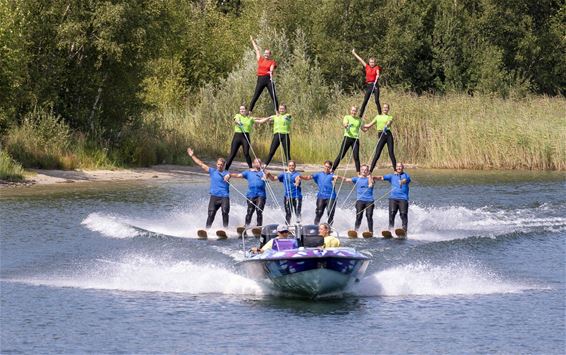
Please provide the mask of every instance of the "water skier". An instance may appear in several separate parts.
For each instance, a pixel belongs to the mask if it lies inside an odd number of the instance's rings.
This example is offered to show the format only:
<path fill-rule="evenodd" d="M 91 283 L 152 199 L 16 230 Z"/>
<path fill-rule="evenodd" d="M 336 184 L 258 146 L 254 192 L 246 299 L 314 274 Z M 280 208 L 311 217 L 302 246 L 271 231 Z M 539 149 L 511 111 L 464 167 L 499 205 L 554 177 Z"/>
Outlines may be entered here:
<path fill-rule="evenodd" d="M 269 154 L 265 161 L 265 166 L 269 165 L 273 158 L 280 144 L 281 145 L 285 158 L 284 164 L 291 160 L 290 148 L 291 149 L 290 135 L 291 125 L 293 120 L 291 115 L 287 113 L 287 108 L 285 104 L 280 104 L 278 110 L 278 114 L 256 120 L 257 123 L 264 123 L 269 121 L 273 121 L 273 136 Z"/>
<path fill-rule="evenodd" d="M 251 130 L 254 123 L 257 119 L 249 116 L 246 108 L 243 104 L 239 109 L 239 113 L 234 116 L 234 135 L 232 141 L 230 154 L 226 161 L 226 165 L 225 169 L 229 170 L 232 162 L 236 156 L 239 148 L 242 147 L 243 153 L 249 168 L 252 169 L 252 160 L 250 154 L 250 146 L 251 142 L 250 137 Z"/>
<path fill-rule="evenodd" d="M 252 112 L 258 99 L 265 88 L 267 88 L 273 102 L 274 108 L 278 108 L 278 102 L 274 87 L 273 78 L 274 71 L 277 66 L 275 60 L 271 59 L 272 54 L 270 49 L 265 49 L 263 57 L 260 53 L 260 49 L 251 35 L 250 38 L 256 54 L 257 64 L 257 81 L 255 91 L 249 106 L 250 113 Z"/>
<path fill-rule="evenodd" d="M 381 180 L 389 181 L 392 188 L 389 198 L 389 228 L 392 229 L 394 228 L 396 213 L 399 212 L 402 223 L 402 227 L 407 233 L 408 221 L 409 191 L 409 186 L 411 179 L 409 175 L 404 172 L 404 165 L 401 163 L 396 163 L 396 170 L 394 174 L 389 174 L 382 176 L 374 177 Z"/>
<path fill-rule="evenodd" d="M 360 147 L 359 138 L 359 133 L 363 122 L 361 118 L 355 114 L 358 112 L 356 106 L 351 106 L 350 115 L 345 115 L 342 122 L 344 129 L 344 137 L 342 142 L 340 151 L 333 164 L 332 171 L 335 172 L 342 158 L 343 159 L 350 147 L 353 149 L 353 157 L 355 164 L 356 172 L 360 173 L 360 164 L 359 151 Z"/>
<path fill-rule="evenodd" d="M 352 53 L 359 62 L 364 66 L 365 72 L 365 80 L 366 90 L 364 100 L 361 107 L 360 112 L 360 117 L 364 118 L 363 117 L 367 103 L 373 92 L 375 99 L 376 106 L 379 116 L 382 112 L 381 107 L 379 99 L 380 94 L 379 81 L 380 74 L 382 68 L 376 64 L 375 58 L 369 58 L 369 64 L 364 61 L 355 51 L 355 49 L 352 49 Z"/>
<path fill-rule="evenodd" d="M 292 215 L 294 212 L 297 222 L 301 223 L 300 220 L 302 205 L 302 196 L 300 175 L 296 170 L 296 163 L 290 159 L 287 166 L 289 170 L 275 177 L 274 176 L 268 177 L 273 181 L 278 180 L 284 184 L 284 195 L 285 217 L 286 223 L 290 224 Z"/>
<path fill-rule="evenodd" d="M 249 228 L 254 211 L 256 212 L 257 222 L 257 226 L 263 226 L 263 212 L 266 201 L 266 184 L 265 177 L 271 175 L 269 172 L 265 172 L 261 170 L 261 160 L 257 158 L 253 162 L 253 166 L 250 170 L 239 173 L 230 173 L 228 179 L 229 182 L 230 177 L 243 178 L 248 181 L 248 189 L 246 194 L 247 202 L 247 212 L 245 218 L 245 228 Z"/>
<path fill-rule="evenodd" d="M 212 168 L 207 165 L 195 155 L 193 150 L 189 147 L 187 150 L 189 157 L 206 172 L 210 175 L 210 198 L 208 208 L 208 215 L 206 223 L 206 228 L 209 229 L 214 221 L 218 209 L 221 209 L 222 213 L 223 227 L 227 229 L 229 222 L 230 201 L 229 196 L 229 173 L 225 169 L 225 160 L 222 158 L 218 158 L 216 162 L 216 168 Z"/>
<path fill-rule="evenodd" d="M 374 156 L 373 156 L 370 168 L 370 173 L 374 170 L 381 153 L 386 143 L 387 144 L 389 156 L 394 170 L 396 169 L 396 160 L 394 150 L 394 140 L 392 132 L 390 128 L 394 116 L 389 115 L 390 107 L 386 102 L 383 106 L 383 114 L 376 115 L 374 119 L 370 123 L 363 126 L 362 129 L 365 132 L 374 125 L 376 125 L 378 139 Z"/>
<path fill-rule="evenodd" d="M 354 183 L 356 188 L 356 203 L 355 208 L 356 208 L 355 231 L 359 230 L 363 216 L 364 210 L 367 219 L 368 231 L 373 235 L 373 222 L 374 200 L 373 194 L 374 182 L 379 177 L 373 177 L 369 175 L 369 166 L 365 164 L 361 166 L 360 174 L 358 177 L 348 178 L 338 176 L 338 178 L 348 182 Z"/>
<path fill-rule="evenodd" d="M 326 209 L 328 215 L 327 223 L 332 226 L 336 205 L 336 193 L 334 184 L 336 179 L 335 175 L 332 171 L 332 162 L 328 160 L 324 162 L 323 171 L 310 175 L 302 175 L 299 177 L 303 180 L 312 180 L 317 184 L 318 188 L 314 224 L 319 224 L 320 221 Z"/>

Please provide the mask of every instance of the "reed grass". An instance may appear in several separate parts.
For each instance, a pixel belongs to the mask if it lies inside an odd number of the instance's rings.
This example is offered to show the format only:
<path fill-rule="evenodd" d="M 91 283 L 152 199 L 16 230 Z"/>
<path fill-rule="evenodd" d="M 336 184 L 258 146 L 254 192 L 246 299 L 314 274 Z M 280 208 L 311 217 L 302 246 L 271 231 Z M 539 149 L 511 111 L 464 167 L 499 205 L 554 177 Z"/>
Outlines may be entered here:
<path fill-rule="evenodd" d="M 22 181 L 24 178 L 24 170 L 22 166 L 11 158 L 8 153 L 3 150 L 0 150 L 0 180 L 11 181 Z"/>

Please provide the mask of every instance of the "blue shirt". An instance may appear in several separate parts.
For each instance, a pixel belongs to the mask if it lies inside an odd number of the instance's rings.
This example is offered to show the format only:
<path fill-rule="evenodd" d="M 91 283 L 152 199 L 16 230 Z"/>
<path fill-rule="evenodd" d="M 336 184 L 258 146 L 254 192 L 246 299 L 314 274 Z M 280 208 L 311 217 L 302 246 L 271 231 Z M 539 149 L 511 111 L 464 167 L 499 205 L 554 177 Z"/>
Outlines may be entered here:
<path fill-rule="evenodd" d="M 278 180 L 284 184 L 284 188 L 285 192 L 284 196 L 292 198 L 301 198 L 302 200 L 302 195 L 300 183 L 298 187 L 295 186 L 295 178 L 301 175 L 296 171 L 292 173 L 288 172 L 283 173 L 278 176 Z"/>
<path fill-rule="evenodd" d="M 395 174 L 390 174 L 383 176 L 383 179 L 390 182 L 392 189 L 389 198 L 392 199 L 405 200 L 409 201 L 409 184 L 411 181 L 409 174 L 403 173 L 399 175 Z M 401 186 L 400 180 L 407 179 L 406 183 Z"/>
<path fill-rule="evenodd" d="M 370 188 L 368 184 L 369 178 L 367 177 L 353 177 L 352 181 L 356 186 L 357 200 L 365 202 L 374 202 L 373 193 L 373 184 Z"/>
<path fill-rule="evenodd" d="M 229 185 L 224 179 L 225 176 L 228 175 L 228 171 L 225 170 L 221 172 L 214 168 L 209 168 L 209 175 L 211 179 L 210 186 L 210 195 L 217 197 L 229 197 Z"/>
<path fill-rule="evenodd" d="M 264 180 L 263 181 L 264 173 L 261 171 L 250 170 L 242 172 L 242 176 L 248 181 L 248 190 L 245 197 L 249 198 L 266 197 L 266 189 L 265 191 L 266 184 Z"/>
<path fill-rule="evenodd" d="M 322 199 L 336 199 L 336 194 L 333 182 L 334 174 L 332 173 L 327 174 L 323 172 L 319 172 L 312 175 L 313 180 L 317 184 L 318 188 L 317 198 Z"/>

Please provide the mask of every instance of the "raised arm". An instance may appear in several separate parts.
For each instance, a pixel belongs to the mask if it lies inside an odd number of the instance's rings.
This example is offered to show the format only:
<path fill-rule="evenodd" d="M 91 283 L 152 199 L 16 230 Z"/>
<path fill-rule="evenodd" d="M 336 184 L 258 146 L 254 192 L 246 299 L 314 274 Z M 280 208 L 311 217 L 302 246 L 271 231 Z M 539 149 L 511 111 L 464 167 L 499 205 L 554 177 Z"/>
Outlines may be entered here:
<path fill-rule="evenodd" d="M 355 51 L 355 49 L 352 49 L 352 53 L 359 62 L 360 62 L 365 68 L 367 64 Z"/>
<path fill-rule="evenodd" d="M 260 48 L 257 45 L 255 41 L 251 35 L 250 34 L 250 38 L 256 54 L 256 59 L 259 60 L 261 56 L 260 52 Z"/>
<path fill-rule="evenodd" d="M 199 165 L 204 171 L 208 173 L 209 169 L 209 166 L 208 166 L 202 161 L 197 157 L 194 154 L 194 152 L 191 147 L 187 148 L 187 153 L 197 165 Z"/>

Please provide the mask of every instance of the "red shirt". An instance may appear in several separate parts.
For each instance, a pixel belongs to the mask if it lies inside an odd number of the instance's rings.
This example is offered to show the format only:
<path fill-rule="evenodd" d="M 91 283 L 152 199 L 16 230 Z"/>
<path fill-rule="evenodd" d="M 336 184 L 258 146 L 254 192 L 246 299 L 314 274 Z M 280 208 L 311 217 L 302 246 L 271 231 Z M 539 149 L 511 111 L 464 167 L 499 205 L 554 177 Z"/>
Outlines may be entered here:
<path fill-rule="evenodd" d="M 382 68 L 381 67 L 377 65 L 372 68 L 369 64 L 366 64 L 365 70 L 366 72 L 366 83 L 370 84 L 371 83 L 375 82 L 377 76 L 377 72 L 380 71 L 381 71 Z"/>
<path fill-rule="evenodd" d="M 275 61 L 271 59 L 266 59 L 265 57 L 261 56 L 260 55 L 260 59 L 258 61 L 257 76 L 268 76 L 270 71 L 271 66 L 277 67 L 277 65 Z"/>

